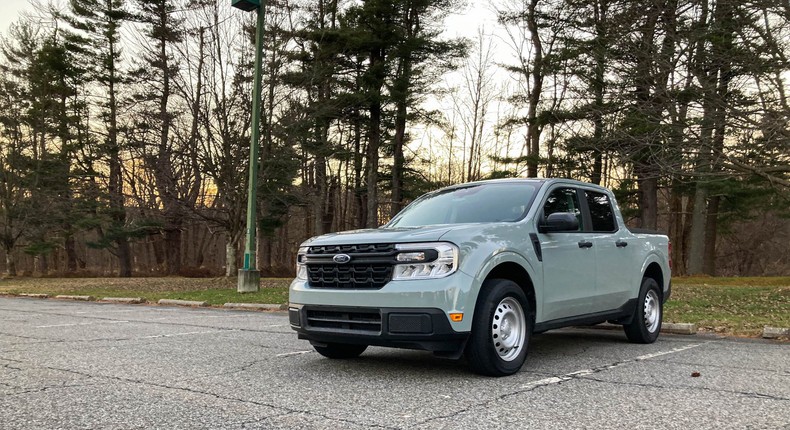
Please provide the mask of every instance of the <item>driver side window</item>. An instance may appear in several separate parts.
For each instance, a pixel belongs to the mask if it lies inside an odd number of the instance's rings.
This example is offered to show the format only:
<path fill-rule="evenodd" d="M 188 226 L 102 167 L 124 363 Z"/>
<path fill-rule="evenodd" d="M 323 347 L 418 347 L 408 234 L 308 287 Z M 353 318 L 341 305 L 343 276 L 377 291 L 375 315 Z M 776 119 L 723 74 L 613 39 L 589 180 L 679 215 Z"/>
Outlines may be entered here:
<path fill-rule="evenodd" d="M 574 214 L 579 222 L 579 226 L 578 231 L 582 231 L 583 227 L 582 217 L 577 193 L 576 189 L 570 188 L 558 188 L 553 190 L 543 205 L 543 210 L 544 218 L 549 216 L 551 214 L 559 212 L 565 212 Z"/>

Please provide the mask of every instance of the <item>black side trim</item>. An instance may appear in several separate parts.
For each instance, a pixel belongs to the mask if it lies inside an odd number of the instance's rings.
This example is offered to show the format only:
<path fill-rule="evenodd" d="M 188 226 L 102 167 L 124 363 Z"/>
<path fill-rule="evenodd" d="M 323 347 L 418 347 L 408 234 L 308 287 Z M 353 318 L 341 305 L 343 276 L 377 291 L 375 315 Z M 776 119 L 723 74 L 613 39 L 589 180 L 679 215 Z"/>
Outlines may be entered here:
<path fill-rule="evenodd" d="M 538 261 L 542 262 L 543 261 L 542 256 L 542 250 L 541 246 L 540 241 L 536 233 L 530 233 L 529 235 L 536 255 L 538 260 Z"/>
<path fill-rule="evenodd" d="M 539 333 L 554 329 L 571 326 L 580 325 L 592 325 L 612 320 L 619 321 L 625 324 L 632 317 L 638 301 L 636 298 L 628 301 L 619 308 L 614 310 L 589 314 L 578 316 L 552 320 L 535 324 L 534 333 Z"/>

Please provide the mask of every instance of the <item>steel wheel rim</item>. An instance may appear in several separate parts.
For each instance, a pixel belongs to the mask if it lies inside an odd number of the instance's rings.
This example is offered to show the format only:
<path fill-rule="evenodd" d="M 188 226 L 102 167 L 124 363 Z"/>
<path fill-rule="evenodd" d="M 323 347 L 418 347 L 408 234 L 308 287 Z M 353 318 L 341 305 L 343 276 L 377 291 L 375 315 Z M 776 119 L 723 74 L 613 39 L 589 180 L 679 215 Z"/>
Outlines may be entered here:
<path fill-rule="evenodd" d="M 648 332 L 653 333 L 658 330 L 660 322 L 660 305 L 657 293 L 651 289 L 646 293 L 644 304 L 644 321 Z"/>
<path fill-rule="evenodd" d="M 491 338 L 493 347 L 500 358 L 505 361 L 512 361 L 516 359 L 523 349 L 527 331 L 525 313 L 519 301 L 512 297 L 505 297 L 496 307 L 491 322 Z"/>

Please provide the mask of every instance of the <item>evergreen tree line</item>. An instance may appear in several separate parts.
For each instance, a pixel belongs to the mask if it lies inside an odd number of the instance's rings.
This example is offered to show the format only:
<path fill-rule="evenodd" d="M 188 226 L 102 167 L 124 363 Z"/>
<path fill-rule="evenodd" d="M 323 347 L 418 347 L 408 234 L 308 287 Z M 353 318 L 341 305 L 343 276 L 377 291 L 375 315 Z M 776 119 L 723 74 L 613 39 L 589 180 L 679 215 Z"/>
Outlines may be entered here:
<path fill-rule="evenodd" d="M 602 0 L 491 0 L 498 17 L 497 28 L 482 29 L 474 40 L 448 37 L 442 26 L 449 14 L 462 12 L 465 5 L 450 0 L 280 0 L 265 2 L 266 15 L 257 214 L 258 264 L 264 275 L 290 274 L 297 245 L 308 237 L 332 231 L 379 226 L 423 192 L 453 183 L 500 177 L 569 177 L 612 187 L 630 225 L 669 232 L 676 274 L 788 274 L 790 260 L 785 245 L 790 237 L 790 105 L 787 98 L 790 63 L 790 7 L 774 0 L 656 0 L 645 2 Z M 254 53 L 255 14 L 232 9 L 226 0 L 69 0 L 21 19 L 2 36 L 0 51 L 0 247 L 6 273 L 67 274 L 183 274 L 198 267 L 206 274 L 235 275 L 244 235 Z M 204 255 L 211 242 L 225 249 L 220 259 Z"/>

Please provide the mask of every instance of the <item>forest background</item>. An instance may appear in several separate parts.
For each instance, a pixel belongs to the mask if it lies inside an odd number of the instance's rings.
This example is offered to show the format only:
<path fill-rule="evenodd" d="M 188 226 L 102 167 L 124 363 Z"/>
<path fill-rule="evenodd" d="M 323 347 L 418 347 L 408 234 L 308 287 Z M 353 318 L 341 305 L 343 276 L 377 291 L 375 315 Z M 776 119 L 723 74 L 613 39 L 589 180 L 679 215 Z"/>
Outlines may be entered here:
<path fill-rule="evenodd" d="M 258 210 L 258 265 L 264 276 L 291 276 L 297 245 L 306 238 L 331 231 L 379 226 L 420 194 L 449 184 L 502 177 L 568 177 L 612 187 L 630 225 L 662 230 L 671 237 L 675 273 L 749 276 L 790 275 L 790 102 L 790 2 L 718 0 L 497 0 L 473 4 L 496 17 L 492 26 L 479 25 L 475 37 L 458 38 L 443 25 L 470 5 L 450 0 L 278 0 L 266 2 L 266 34 Z M 244 231 L 251 109 L 254 15 L 231 8 L 228 0 L 71 0 L 37 4 L 32 13 L 20 15 L 0 39 L 0 268 L 6 275 L 73 276 L 236 275 Z"/>

